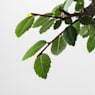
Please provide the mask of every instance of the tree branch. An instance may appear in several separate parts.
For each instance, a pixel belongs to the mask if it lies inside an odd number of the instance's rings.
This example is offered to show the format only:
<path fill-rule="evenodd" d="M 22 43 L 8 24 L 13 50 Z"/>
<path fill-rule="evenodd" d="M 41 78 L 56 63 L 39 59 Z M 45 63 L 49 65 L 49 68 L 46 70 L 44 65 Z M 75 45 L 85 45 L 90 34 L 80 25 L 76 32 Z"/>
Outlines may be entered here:
<path fill-rule="evenodd" d="M 67 16 L 63 17 L 59 16 L 48 15 L 44 14 L 32 13 L 30 14 L 36 16 L 40 16 L 52 18 L 57 19 L 65 20 L 71 17 L 79 17 L 83 15 L 82 13 L 77 13 L 69 14 L 68 12 L 68 15 L 67 14 L 66 11 L 64 15 L 67 15 Z"/>
<path fill-rule="evenodd" d="M 70 24 L 72 25 L 78 21 L 80 17 L 85 16 L 89 16 L 93 17 L 95 14 L 95 0 L 92 0 L 91 4 L 89 6 L 85 8 L 83 12 L 77 13 L 75 13 L 71 14 L 59 8 L 59 11 L 63 12 L 65 16 L 63 17 L 54 16 L 50 15 L 43 14 L 31 13 L 32 15 L 37 16 L 41 16 L 53 18 L 58 19 L 65 20 L 71 17 L 77 17 L 79 18 L 72 23 Z M 50 45 L 52 43 L 61 35 L 62 35 L 64 31 L 63 31 L 57 35 L 54 39 L 49 42 L 47 42 L 47 44 L 44 48 L 38 55 L 38 56 L 42 54 Z"/>
<path fill-rule="evenodd" d="M 44 48 L 38 55 L 39 57 L 50 45 L 50 44 L 54 42 L 58 37 L 64 33 L 64 31 L 63 31 L 57 35 L 54 39 L 49 42 L 47 42 L 47 44 Z M 78 21 L 78 19 L 74 21 L 71 25 L 72 25 Z"/>
<path fill-rule="evenodd" d="M 56 40 L 59 36 L 63 34 L 64 31 L 63 31 L 57 35 L 52 41 L 46 43 L 48 44 L 46 46 L 38 55 L 39 56 L 48 48 L 50 44 Z"/>

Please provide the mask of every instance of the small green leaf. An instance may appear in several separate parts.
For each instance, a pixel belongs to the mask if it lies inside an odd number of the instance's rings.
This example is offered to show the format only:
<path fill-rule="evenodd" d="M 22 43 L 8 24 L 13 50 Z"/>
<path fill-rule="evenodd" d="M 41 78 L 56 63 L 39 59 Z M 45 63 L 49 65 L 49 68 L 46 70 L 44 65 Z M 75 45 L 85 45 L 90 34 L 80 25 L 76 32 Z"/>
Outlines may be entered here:
<path fill-rule="evenodd" d="M 78 21 L 72 25 L 74 26 L 72 27 L 76 28 L 77 32 L 78 35 L 80 31 L 80 22 Z"/>
<path fill-rule="evenodd" d="M 80 32 L 79 34 L 83 37 L 86 37 L 95 33 L 95 28 L 91 25 L 83 25 L 85 26 L 81 27 Z"/>
<path fill-rule="evenodd" d="M 39 41 L 32 46 L 25 54 L 22 60 L 25 60 L 29 58 L 30 57 L 31 57 L 43 47 L 46 43 L 46 41 L 42 40 Z"/>
<path fill-rule="evenodd" d="M 84 0 L 77 0 L 75 8 L 76 11 L 80 11 L 79 12 L 83 10 L 84 6 Z"/>
<path fill-rule="evenodd" d="M 88 30 L 89 26 L 90 25 L 83 25 L 85 26 L 81 27 L 79 34 L 83 37 L 87 37 L 89 34 L 89 28 Z"/>
<path fill-rule="evenodd" d="M 91 35 L 88 40 L 87 43 L 87 48 L 89 52 L 93 51 L 95 47 L 95 34 L 93 35 Z"/>
<path fill-rule="evenodd" d="M 54 24 L 54 29 L 58 29 L 62 23 L 62 20 L 57 20 Z"/>
<path fill-rule="evenodd" d="M 75 43 L 77 36 L 77 30 L 72 26 L 67 27 L 64 31 L 63 36 L 63 37 L 68 44 L 74 46 L 75 44 Z"/>
<path fill-rule="evenodd" d="M 61 14 L 61 10 L 60 12 L 59 8 L 63 9 L 64 7 L 65 2 L 64 4 L 60 4 L 54 8 L 53 9 L 53 15 L 56 16 L 60 16 Z"/>
<path fill-rule="evenodd" d="M 51 48 L 51 52 L 55 55 L 57 55 L 61 53 L 66 47 L 66 44 L 62 36 L 59 36 L 52 44 Z"/>
<path fill-rule="evenodd" d="M 71 4 L 72 4 L 73 0 L 66 0 L 65 2 L 64 9 L 66 12 Z"/>
<path fill-rule="evenodd" d="M 90 34 L 94 34 L 95 32 L 95 27 L 93 25 L 89 25 L 89 28 Z"/>
<path fill-rule="evenodd" d="M 40 30 L 40 32 L 41 34 L 45 32 L 51 27 L 54 22 L 54 19 L 49 19 L 51 20 L 46 21 L 42 26 Z"/>
<path fill-rule="evenodd" d="M 47 17 L 40 16 L 35 22 L 34 21 L 33 28 L 34 28 L 38 27 L 42 25 L 50 19 Z"/>
<path fill-rule="evenodd" d="M 38 56 L 35 61 L 34 68 L 35 71 L 38 76 L 45 79 L 47 78 L 47 74 L 49 71 L 51 60 L 47 54 L 42 54 Z"/>
<path fill-rule="evenodd" d="M 85 25 L 91 24 L 92 19 L 93 18 L 88 16 L 84 16 L 80 18 L 80 23 L 81 23 Z"/>
<path fill-rule="evenodd" d="M 65 21 L 65 24 L 71 24 L 72 23 L 72 19 L 71 18 L 67 18 Z"/>
<path fill-rule="evenodd" d="M 15 32 L 17 37 L 23 36 L 21 35 L 24 34 L 28 29 L 29 31 L 29 27 L 30 29 L 34 21 L 34 17 L 33 16 L 29 16 L 31 17 L 28 17 L 22 20 L 17 26 Z"/>

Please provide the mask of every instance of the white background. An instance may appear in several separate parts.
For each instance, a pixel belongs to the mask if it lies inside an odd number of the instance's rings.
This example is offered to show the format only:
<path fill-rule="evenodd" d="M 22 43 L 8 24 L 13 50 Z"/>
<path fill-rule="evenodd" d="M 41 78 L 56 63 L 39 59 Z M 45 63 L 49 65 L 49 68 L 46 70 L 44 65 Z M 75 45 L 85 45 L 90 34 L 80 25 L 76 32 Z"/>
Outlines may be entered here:
<path fill-rule="evenodd" d="M 49 41 L 57 34 L 65 28 L 63 27 L 60 29 L 55 31 L 51 28 L 47 33 L 40 35 L 39 34 L 38 29 L 30 29 L 30 31 L 24 34 L 21 38 L 17 38 L 15 34 L 15 28 L 19 21 L 23 19 L 26 15 L 26 14 L 30 12 L 43 13 L 51 11 L 51 10 L 54 6 L 63 2 L 65 0 L 2 0 L 0 3 L 0 95 L 95 95 L 95 51 L 91 52 L 93 53 L 88 53 L 87 49 L 86 48 L 86 43 L 87 39 L 83 39 L 79 36 L 77 40 L 76 45 L 75 47 L 69 46 L 64 50 L 65 51 L 58 56 L 51 55 L 50 49 L 49 47 L 46 51 L 50 56 L 52 61 L 51 68 L 48 74 L 48 78 L 45 80 L 38 77 L 35 73 L 33 67 L 35 57 L 33 57 L 24 62 L 21 61 L 22 57 L 24 54 L 30 47 L 32 45 L 37 41 L 41 39 L 45 39 Z"/>

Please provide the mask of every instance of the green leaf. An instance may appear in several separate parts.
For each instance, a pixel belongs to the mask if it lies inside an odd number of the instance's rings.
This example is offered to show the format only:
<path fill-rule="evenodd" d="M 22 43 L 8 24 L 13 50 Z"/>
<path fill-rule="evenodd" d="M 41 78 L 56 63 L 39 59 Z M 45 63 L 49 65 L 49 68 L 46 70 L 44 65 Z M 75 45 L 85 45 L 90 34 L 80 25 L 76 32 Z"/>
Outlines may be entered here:
<path fill-rule="evenodd" d="M 35 61 L 34 68 L 35 71 L 38 76 L 45 79 L 47 78 L 47 74 L 49 71 L 51 60 L 47 54 L 42 54 L 38 56 Z"/>
<path fill-rule="evenodd" d="M 50 19 L 47 17 L 40 16 L 34 23 L 32 27 L 34 28 L 38 27 L 42 25 Z"/>
<path fill-rule="evenodd" d="M 75 5 L 75 10 L 80 12 L 81 11 L 83 10 L 84 6 L 84 0 L 77 0 L 76 7 Z"/>
<path fill-rule="evenodd" d="M 71 4 L 72 4 L 73 0 L 67 0 L 62 4 L 60 4 L 53 9 L 53 14 L 56 16 L 60 16 L 61 15 L 61 11 L 58 9 L 60 8 L 65 10 L 66 12 Z"/>
<path fill-rule="evenodd" d="M 95 34 L 95 27 L 93 25 L 89 25 L 89 28 L 90 34 Z"/>
<path fill-rule="evenodd" d="M 72 23 L 72 19 L 71 18 L 67 18 L 65 21 L 65 24 L 71 24 Z"/>
<path fill-rule="evenodd" d="M 54 8 L 53 8 L 52 12 L 53 10 L 53 15 L 56 16 L 60 16 L 61 14 L 61 10 L 60 12 L 59 8 L 63 9 L 64 7 L 65 2 L 64 4 L 60 4 Z"/>
<path fill-rule="evenodd" d="M 42 26 L 40 30 L 40 34 L 44 33 L 45 32 L 51 27 L 54 22 L 54 19 L 49 19 L 51 20 L 46 21 Z"/>
<path fill-rule="evenodd" d="M 80 31 L 80 22 L 78 21 L 72 25 L 74 26 L 72 27 L 76 28 L 77 32 L 78 35 Z"/>
<path fill-rule="evenodd" d="M 95 18 L 93 19 L 92 20 L 91 24 L 94 28 L 95 26 Z"/>
<path fill-rule="evenodd" d="M 80 18 L 80 23 L 81 23 L 85 25 L 91 24 L 92 19 L 93 18 L 88 16 L 84 16 Z"/>
<path fill-rule="evenodd" d="M 75 44 L 75 43 L 77 36 L 77 30 L 72 26 L 67 27 L 64 31 L 63 36 L 63 37 L 68 44 L 74 46 Z"/>
<path fill-rule="evenodd" d="M 51 52 L 55 55 L 57 55 L 61 53 L 66 47 L 66 44 L 62 36 L 59 36 L 52 44 L 51 48 Z"/>
<path fill-rule="evenodd" d="M 90 25 L 83 25 L 85 26 L 81 27 L 79 34 L 83 37 L 87 37 L 89 34 L 89 28 L 88 30 L 89 26 Z"/>
<path fill-rule="evenodd" d="M 88 40 L 87 43 L 87 48 L 89 52 L 92 52 L 94 50 L 95 46 L 95 34 L 93 35 L 91 35 Z"/>
<path fill-rule="evenodd" d="M 54 27 L 52 28 L 57 29 L 61 26 L 62 23 L 62 20 L 58 20 L 54 23 Z"/>
<path fill-rule="evenodd" d="M 31 17 L 28 17 L 22 20 L 17 26 L 15 32 L 17 37 L 23 36 L 21 35 L 23 34 L 28 30 L 30 29 L 34 21 L 34 17 L 33 16 L 29 16 Z"/>
<path fill-rule="evenodd" d="M 39 41 L 32 46 L 25 54 L 22 60 L 24 60 L 29 59 L 27 58 L 34 56 L 32 55 L 36 55 L 34 54 L 39 51 L 46 43 L 46 41 L 42 40 Z"/>
<path fill-rule="evenodd" d="M 80 31 L 80 35 L 83 37 L 86 37 L 95 33 L 95 28 L 91 25 L 83 25 L 85 26 L 81 27 Z"/>
<path fill-rule="evenodd" d="M 73 0 L 66 0 L 64 7 L 64 9 L 66 12 L 71 4 L 72 4 Z"/>

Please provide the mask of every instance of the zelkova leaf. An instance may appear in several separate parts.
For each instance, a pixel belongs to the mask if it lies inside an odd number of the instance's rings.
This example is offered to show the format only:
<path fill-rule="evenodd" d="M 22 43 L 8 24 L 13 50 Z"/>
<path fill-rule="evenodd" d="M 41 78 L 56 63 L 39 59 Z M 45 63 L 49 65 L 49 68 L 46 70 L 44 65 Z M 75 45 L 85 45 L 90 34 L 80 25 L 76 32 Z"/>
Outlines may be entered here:
<path fill-rule="evenodd" d="M 66 0 L 64 7 L 64 10 L 67 11 L 71 4 L 72 4 L 73 0 Z"/>
<path fill-rule="evenodd" d="M 82 25 L 87 25 L 91 24 L 92 20 L 92 17 L 88 16 L 84 16 L 79 19 L 80 21 L 80 23 L 84 24 Z"/>
<path fill-rule="evenodd" d="M 35 61 L 34 68 L 35 71 L 38 76 L 45 79 L 47 78 L 47 74 L 49 71 L 51 60 L 47 54 L 42 54 L 38 56 Z"/>
<path fill-rule="evenodd" d="M 80 32 L 79 34 L 83 37 L 86 37 L 95 33 L 95 28 L 91 25 L 83 25 L 85 26 L 81 27 Z"/>
<path fill-rule="evenodd" d="M 72 23 L 72 19 L 71 18 L 67 18 L 65 21 L 65 24 L 71 24 Z"/>
<path fill-rule="evenodd" d="M 63 36 L 63 37 L 68 44 L 74 46 L 75 44 L 75 43 L 77 36 L 77 30 L 72 26 L 67 27 L 64 31 Z"/>
<path fill-rule="evenodd" d="M 57 29 L 61 26 L 62 23 L 62 20 L 58 20 L 54 23 L 54 27 L 52 28 Z"/>
<path fill-rule="evenodd" d="M 80 22 L 78 20 L 77 22 L 73 24 L 73 27 L 77 30 L 77 34 L 79 34 L 80 30 Z"/>
<path fill-rule="evenodd" d="M 54 16 L 60 16 L 61 14 L 61 10 L 60 12 L 59 8 L 62 9 L 64 8 L 65 3 L 61 4 L 60 4 L 53 8 L 52 13 L 53 11 Z"/>
<path fill-rule="evenodd" d="M 21 35 L 24 34 L 28 29 L 29 31 L 29 27 L 30 29 L 34 21 L 34 16 L 30 16 L 26 18 L 21 21 L 17 26 L 15 32 L 17 37 L 23 36 Z"/>
<path fill-rule="evenodd" d="M 93 49 L 94 51 L 95 45 L 95 34 L 93 35 L 91 35 L 88 40 L 87 43 L 87 48 L 90 53 Z"/>
<path fill-rule="evenodd" d="M 55 55 L 57 55 L 61 53 L 66 47 L 66 43 L 63 38 L 64 37 L 60 36 L 52 43 L 51 50 L 51 52 Z"/>
<path fill-rule="evenodd" d="M 87 37 L 89 34 L 89 25 L 85 25 L 81 27 L 79 34 L 83 37 Z"/>
<path fill-rule="evenodd" d="M 75 8 L 76 11 L 80 11 L 79 12 L 83 10 L 84 6 L 84 0 L 77 0 Z"/>
<path fill-rule="evenodd" d="M 38 27 L 42 25 L 50 19 L 47 17 L 40 16 L 35 22 L 34 21 L 33 28 L 34 28 Z"/>
<path fill-rule="evenodd" d="M 46 21 L 42 26 L 39 32 L 41 33 L 41 34 L 45 32 L 51 27 L 54 22 L 54 19 L 49 19 L 51 20 Z"/>
<path fill-rule="evenodd" d="M 22 60 L 25 60 L 29 58 L 30 57 L 31 57 L 43 47 L 46 43 L 46 41 L 42 40 L 39 41 L 32 46 L 25 54 Z"/>

